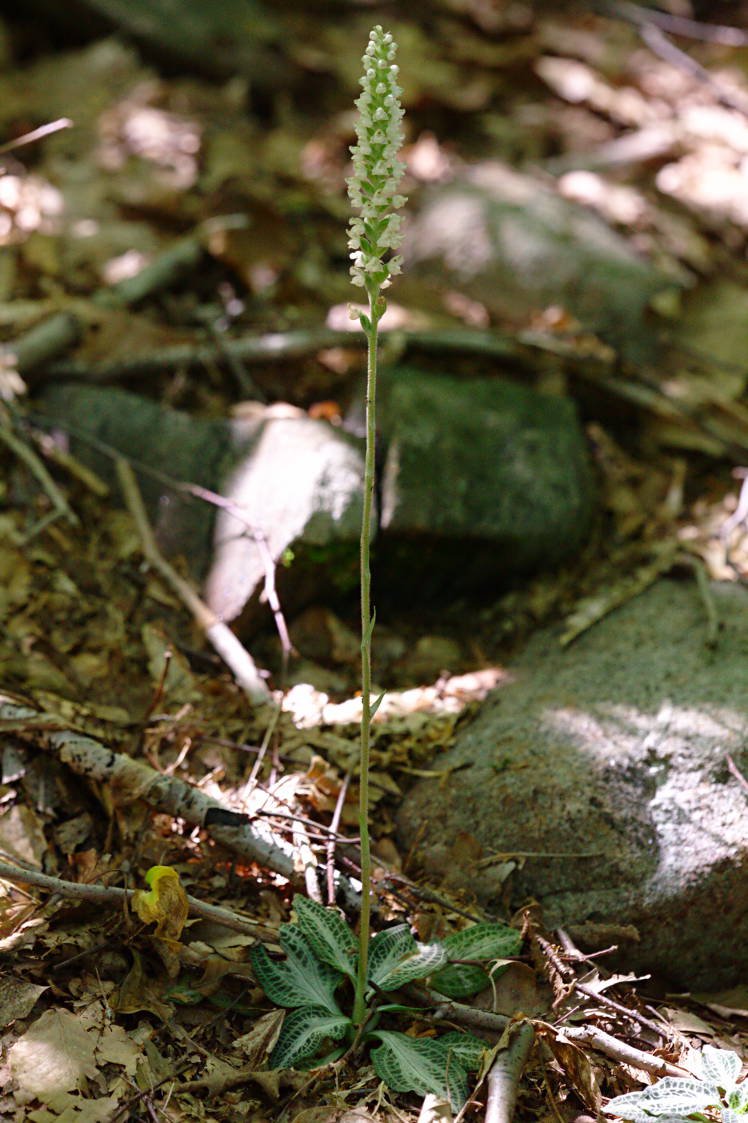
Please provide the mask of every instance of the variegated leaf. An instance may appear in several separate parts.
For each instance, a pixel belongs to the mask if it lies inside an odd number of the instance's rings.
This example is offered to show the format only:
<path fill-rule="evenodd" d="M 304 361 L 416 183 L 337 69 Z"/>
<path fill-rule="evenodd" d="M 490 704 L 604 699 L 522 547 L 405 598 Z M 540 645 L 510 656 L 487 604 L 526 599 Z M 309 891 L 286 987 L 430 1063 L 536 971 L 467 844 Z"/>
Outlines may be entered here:
<path fill-rule="evenodd" d="M 333 908 L 327 908 L 308 898 L 296 894 L 294 898 L 294 907 L 298 920 L 298 926 L 306 937 L 318 958 L 354 980 L 356 976 L 357 950 L 357 941 L 353 933 L 341 915 Z"/>
<path fill-rule="evenodd" d="M 432 988 L 441 994 L 453 999 L 461 999 L 476 994 L 490 985 L 490 978 L 484 970 L 476 965 L 464 964 L 449 964 L 432 976 L 431 983 Z"/>
<path fill-rule="evenodd" d="M 274 1069 L 292 1068 L 300 1062 L 315 1056 L 328 1039 L 339 1041 L 352 1026 L 351 1020 L 341 1015 L 332 1015 L 323 1007 L 309 1006 L 293 1010 L 286 1014 L 278 1040 L 270 1056 L 270 1066 Z"/>
<path fill-rule="evenodd" d="M 397 989 L 416 979 L 424 977 L 439 969 L 446 961 L 446 954 L 441 944 L 424 945 L 416 943 L 405 924 L 381 931 L 371 940 L 368 973 L 368 979 L 384 990 L 392 990 Z"/>
<path fill-rule="evenodd" d="M 374 1031 L 373 1036 L 380 1038 L 381 1044 L 371 1050 L 371 1058 L 377 1075 L 394 1091 L 413 1092 L 423 1095 L 432 1093 L 450 1101 L 453 1111 L 458 1112 L 468 1098 L 469 1084 L 467 1072 L 455 1055 L 438 1041 L 432 1038 L 415 1039 L 400 1033 L 384 1031 Z"/>
<path fill-rule="evenodd" d="M 740 1057 L 733 1051 L 720 1049 L 706 1044 L 701 1051 L 700 1074 L 705 1081 L 729 1092 L 733 1089 L 741 1070 L 742 1065 Z"/>
<path fill-rule="evenodd" d="M 417 948 L 417 944 L 407 924 L 401 924 L 381 931 L 374 935 L 371 940 L 369 946 L 367 974 L 369 981 L 381 987 L 383 981 L 391 971 L 401 962 L 403 958 L 411 954 Z"/>
<path fill-rule="evenodd" d="M 489 1047 L 487 1043 L 469 1032 L 454 1031 L 441 1035 L 438 1039 L 438 1043 L 456 1057 L 465 1069 L 469 1072 L 479 1070 L 484 1056 Z"/>
<path fill-rule="evenodd" d="M 689 1115 L 695 1112 L 700 1112 L 716 1104 L 714 1088 L 700 1081 L 688 1078 L 666 1077 L 652 1085 L 638 1091 L 615 1097 L 603 1109 L 604 1113 L 617 1115 L 630 1120 L 641 1118 L 642 1116 Z"/>
<path fill-rule="evenodd" d="M 522 937 L 520 932 L 506 925 L 489 922 L 476 924 L 445 937 L 442 942 L 450 959 L 487 961 L 515 956 L 519 953 L 522 943 Z"/>
<path fill-rule="evenodd" d="M 287 956 L 285 961 L 277 962 L 270 959 L 265 948 L 259 944 L 250 948 L 250 960 L 257 979 L 269 999 L 278 1005 L 287 1007 L 310 1006 L 321 1006 L 333 1015 L 341 1015 L 333 996 L 343 976 L 331 966 L 318 960 L 311 946 L 297 926 L 289 924 L 280 927 L 280 943 Z"/>

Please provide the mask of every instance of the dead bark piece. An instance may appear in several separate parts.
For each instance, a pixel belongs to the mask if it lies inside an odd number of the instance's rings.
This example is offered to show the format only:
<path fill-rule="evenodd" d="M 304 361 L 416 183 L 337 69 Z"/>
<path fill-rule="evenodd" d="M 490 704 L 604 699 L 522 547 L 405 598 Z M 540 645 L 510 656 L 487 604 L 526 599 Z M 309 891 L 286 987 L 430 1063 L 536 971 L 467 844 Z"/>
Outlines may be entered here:
<path fill-rule="evenodd" d="M 508 1047 L 498 1053 L 488 1073 L 487 1080 L 488 1093 L 485 1118 L 485 1123 L 511 1123 L 518 1093 L 520 1078 L 535 1038 L 533 1027 L 529 1022 L 524 1022 L 518 1028 Z"/>

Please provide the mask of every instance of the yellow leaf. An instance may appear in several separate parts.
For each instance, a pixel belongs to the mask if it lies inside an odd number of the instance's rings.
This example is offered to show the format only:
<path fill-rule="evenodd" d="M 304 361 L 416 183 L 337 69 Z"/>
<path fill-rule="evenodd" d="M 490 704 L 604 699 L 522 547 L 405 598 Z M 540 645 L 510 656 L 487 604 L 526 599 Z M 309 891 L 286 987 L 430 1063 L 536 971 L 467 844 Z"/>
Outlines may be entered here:
<path fill-rule="evenodd" d="M 180 882 L 178 873 L 169 866 L 154 866 L 149 869 L 145 876 L 146 883 L 150 886 L 150 892 L 136 889 L 131 898 L 132 906 L 139 917 L 145 924 L 156 923 L 155 936 L 170 941 L 178 941 L 187 918 L 189 906 L 186 893 Z"/>

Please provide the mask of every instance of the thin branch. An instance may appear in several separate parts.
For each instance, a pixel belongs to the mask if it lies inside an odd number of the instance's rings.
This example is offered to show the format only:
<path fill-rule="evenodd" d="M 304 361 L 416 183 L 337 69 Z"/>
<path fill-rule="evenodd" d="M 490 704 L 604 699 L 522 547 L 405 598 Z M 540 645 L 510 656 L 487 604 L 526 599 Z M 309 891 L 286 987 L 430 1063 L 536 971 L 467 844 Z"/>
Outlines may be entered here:
<path fill-rule="evenodd" d="M 132 469 L 124 458 L 118 457 L 116 461 L 117 474 L 126 504 L 136 524 L 141 540 L 143 552 L 147 560 L 188 608 L 210 642 L 232 671 L 238 683 L 253 703 L 258 704 L 271 700 L 270 691 L 261 676 L 251 656 L 224 622 L 219 620 L 212 611 L 201 599 L 186 580 L 182 578 L 163 556 L 157 546 Z"/>
<path fill-rule="evenodd" d="M 151 807 L 202 829 L 219 844 L 234 853 L 297 884 L 294 847 L 276 835 L 263 820 L 251 822 L 248 816 L 236 812 L 180 779 L 159 773 L 146 764 L 119 753 L 89 737 L 65 727 L 58 716 L 38 712 L 26 702 L 3 691 L 0 695 L 0 730 L 15 733 L 54 754 L 75 773 L 111 786 L 115 797 L 122 803 L 141 799 Z M 338 885 L 342 900 L 349 907 L 358 908 L 359 895 L 348 880 L 341 876 Z"/>
<path fill-rule="evenodd" d="M 574 980 L 571 989 L 575 989 L 590 998 L 637 1022 L 640 1026 L 648 1028 L 658 1036 L 662 1037 L 667 1036 L 662 1026 L 657 1024 L 638 1012 L 627 1007 L 581 981 Z M 579 962 L 584 962 L 588 958 L 578 949 L 565 929 L 559 928 L 556 931 L 559 939 L 567 955 L 573 955 Z M 630 982 L 634 980 L 621 980 L 615 982 Z M 561 966 L 561 962 L 557 957 L 556 964 Z M 535 937 L 540 941 L 541 937 Z"/>
<path fill-rule="evenodd" d="M 429 1017 L 436 1022 L 450 1021 L 462 1025 L 495 1033 L 500 1036 L 512 1020 L 504 1015 L 478 1009 L 458 1002 L 446 1000 L 436 992 L 426 987 L 411 984 L 403 989 L 409 1000 L 429 1011 Z"/>
<path fill-rule="evenodd" d="M 0 156 L 42 139 L 63 129 L 72 127 L 73 123 L 69 118 L 59 118 L 0 145 Z"/>
<path fill-rule="evenodd" d="M 748 34 L 734 26 L 710 24 L 676 15 L 671 13 L 643 7 L 625 0 L 609 0 L 600 6 L 612 14 L 636 24 L 653 24 L 673 35 L 727 46 L 738 47 L 748 44 Z"/>
<path fill-rule="evenodd" d="M 746 792 L 748 792 L 748 781 L 738 768 L 729 752 L 726 756 L 726 761 L 728 769 Z"/>
<path fill-rule="evenodd" d="M 664 61 L 690 75 L 713 92 L 717 100 L 723 107 L 735 110 L 745 116 L 748 111 L 748 104 L 742 99 L 737 98 L 717 80 L 712 75 L 709 71 L 689 55 L 674 44 L 661 29 L 652 23 L 641 23 L 638 28 L 642 39 L 652 52 Z"/>
<path fill-rule="evenodd" d="M 73 526 L 79 526 L 79 519 L 70 507 L 61 491 L 32 447 L 15 435 L 6 419 L 0 415 L 0 439 L 27 467 L 35 477 L 52 504 L 52 511 L 34 524 L 23 536 L 23 541 L 28 541 L 45 526 L 59 517 L 64 517 Z"/>

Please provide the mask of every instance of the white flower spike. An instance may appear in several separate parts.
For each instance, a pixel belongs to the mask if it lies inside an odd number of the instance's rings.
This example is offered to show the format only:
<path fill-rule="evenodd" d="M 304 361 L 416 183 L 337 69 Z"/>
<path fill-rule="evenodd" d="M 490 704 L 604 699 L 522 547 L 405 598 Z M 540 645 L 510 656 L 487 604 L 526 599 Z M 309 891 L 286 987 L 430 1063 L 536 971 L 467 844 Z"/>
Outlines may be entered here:
<path fill-rule="evenodd" d="M 394 61 L 397 48 L 390 34 L 377 25 L 373 28 L 363 57 L 364 73 L 360 81 L 362 92 L 355 103 L 359 112 L 356 125 L 357 144 L 352 148 L 353 175 L 347 180 L 349 199 L 360 215 L 352 219 L 348 230 L 352 283 L 364 287 L 373 301 L 389 285 L 391 277 L 400 272 L 400 257 L 385 259 L 385 255 L 397 249 L 401 241 L 400 216 L 393 212 L 404 205 L 406 199 L 396 192 L 405 167 L 397 156 L 403 140 L 401 124 L 403 113 L 399 100 L 401 90 L 397 83 L 398 68 Z"/>

